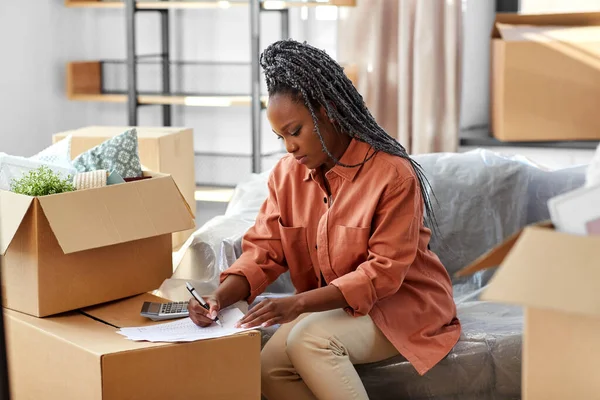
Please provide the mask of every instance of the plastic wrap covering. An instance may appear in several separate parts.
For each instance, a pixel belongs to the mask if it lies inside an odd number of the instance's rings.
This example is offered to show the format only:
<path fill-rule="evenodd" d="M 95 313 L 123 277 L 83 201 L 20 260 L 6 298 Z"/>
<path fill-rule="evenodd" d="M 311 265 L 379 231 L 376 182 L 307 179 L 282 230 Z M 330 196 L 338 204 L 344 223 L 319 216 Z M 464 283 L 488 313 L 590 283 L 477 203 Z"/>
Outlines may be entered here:
<path fill-rule="evenodd" d="M 245 232 L 253 225 L 259 210 L 268 195 L 267 181 L 269 174 L 269 170 L 260 174 L 255 174 L 249 181 L 238 185 L 235 190 L 224 215 L 213 218 L 191 235 L 178 252 L 174 253 L 173 259 L 175 271 L 171 279 L 183 279 L 192 280 L 209 288 L 218 285 L 219 274 L 230 266 L 241 253 L 241 239 Z M 288 293 L 294 291 L 289 274 L 285 274 L 269 287 L 269 292 L 282 293 Z"/>
<path fill-rule="evenodd" d="M 547 200 L 556 195 L 584 185 L 586 166 L 555 170 L 544 169 L 522 157 L 502 155 L 485 150 L 475 150 L 467 153 L 442 153 L 416 156 L 431 184 L 437 200 L 434 204 L 440 236 L 432 242 L 432 248 L 441 258 L 451 275 L 527 224 L 548 219 Z M 496 400 L 519 399 L 521 390 L 521 351 L 522 313 L 521 308 L 480 301 L 479 294 L 495 271 L 491 270 L 453 281 L 454 294 L 463 328 L 461 340 L 446 358 L 424 376 L 420 377 L 409 363 L 400 356 L 379 363 L 356 366 L 372 399 L 377 399 Z M 174 257 L 176 269 L 173 282 L 163 284 L 176 287 L 176 279 L 189 279 L 200 283 L 202 290 L 208 292 L 218 284 L 218 275 L 232 264 L 239 255 L 242 236 L 253 223 L 259 209 L 267 194 L 266 180 L 269 175 L 265 172 L 238 186 L 224 216 L 216 217 L 197 231 Z M 265 296 L 290 294 L 294 290 L 286 273 L 267 289 Z M 267 341 L 277 327 L 263 330 L 263 343 Z"/>

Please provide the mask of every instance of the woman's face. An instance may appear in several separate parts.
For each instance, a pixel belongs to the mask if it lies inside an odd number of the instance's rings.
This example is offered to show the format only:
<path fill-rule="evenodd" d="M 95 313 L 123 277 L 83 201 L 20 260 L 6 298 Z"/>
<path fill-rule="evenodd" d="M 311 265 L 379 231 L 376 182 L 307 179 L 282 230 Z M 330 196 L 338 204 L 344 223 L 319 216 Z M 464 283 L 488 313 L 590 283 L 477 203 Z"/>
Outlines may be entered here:
<path fill-rule="evenodd" d="M 267 109 L 267 117 L 274 133 L 284 141 L 286 150 L 296 158 L 297 162 L 311 169 L 316 169 L 322 166 L 327 170 L 333 167 L 334 163 L 323 150 L 320 140 L 314 130 L 314 123 L 309 111 L 302 101 L 297 102 L 289 94 L 275 94 L 269 98 Z M 315 110 L 318 119 L 319 129 L 329 152 L 339 159 L 346 149 L 351 139 L 348 135 L 341 133 L 328 118 L 324 109 Z"/>

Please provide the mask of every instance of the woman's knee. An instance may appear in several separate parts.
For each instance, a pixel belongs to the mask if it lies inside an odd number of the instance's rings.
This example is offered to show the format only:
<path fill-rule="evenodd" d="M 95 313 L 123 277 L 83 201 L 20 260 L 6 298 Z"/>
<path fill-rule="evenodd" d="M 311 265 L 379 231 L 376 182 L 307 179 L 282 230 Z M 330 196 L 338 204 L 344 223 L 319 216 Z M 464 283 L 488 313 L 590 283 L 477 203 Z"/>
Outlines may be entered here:
<path fill-rule="evenodd" d="M 314 358 L 315 354 L 314 350 L 321 349 L 334 350 L 338 347 L 335 340 L 327 329 L 325 324 L 317 318 L 307 317 L 296 325 L 288 334 L 286 346 L 285 350 L 289 358 L 293 363 L 297 362 L 303 358 L 309 359 Z"/>
<path fill-rule="evenodd" d="M 285 366 L 285 358 L 287 358 L 285 351 L 285 347 L 274 343 L 269 344 L 269 341 L 261 351 L 261 374 L 263 379 L 267 378 L 271 373 L 272 371 Z"/>

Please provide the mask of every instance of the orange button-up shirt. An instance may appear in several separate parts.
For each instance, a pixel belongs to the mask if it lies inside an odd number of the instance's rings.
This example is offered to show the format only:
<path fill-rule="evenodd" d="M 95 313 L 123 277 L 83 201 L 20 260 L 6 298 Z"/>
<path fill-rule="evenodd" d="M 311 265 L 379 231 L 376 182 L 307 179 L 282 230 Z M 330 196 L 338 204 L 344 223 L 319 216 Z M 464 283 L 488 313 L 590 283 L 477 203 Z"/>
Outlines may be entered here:
<path fill-rule="evenodd" d="M 458 341 L 461 328 L 457 318 L 450 277 L 437 256 L 427 248 L 432 233 L 423 224 L 424 207 L 417 177 L 409 162 L 399 157 L 380 152 L 362 166 L 353 168 L 335 166 L 325 174 L 332 196 L 328 196 L 321 176 L 299 164 L 292 156 L 284 156 L 274 168 L 268 180 L 269 195 L 261 208 L 254 225 L 244 236 L 241 257 L 221 275 L 221 281 L 230 274 L 246 276 L 251 288 L 250 302 L 287 270 L 298 293 L 321 287 L 321 273 L 327 284 L 338 286 L 349 306 L 346 310 L 353 316 L 369 315 L 382 332 L 419 373 L 423 374 L 444 358 Z M 340 161 L 347 165 L 358 164 L 374 151 L 368 144 L 353 139 Z"/>

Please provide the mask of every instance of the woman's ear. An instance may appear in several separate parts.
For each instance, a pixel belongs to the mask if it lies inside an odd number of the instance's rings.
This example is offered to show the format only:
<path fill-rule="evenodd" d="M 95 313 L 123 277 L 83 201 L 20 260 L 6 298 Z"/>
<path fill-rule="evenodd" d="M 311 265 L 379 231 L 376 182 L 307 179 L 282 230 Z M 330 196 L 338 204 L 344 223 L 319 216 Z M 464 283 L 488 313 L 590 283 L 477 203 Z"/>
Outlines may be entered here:
<path fill-rule="evenodd" d="M 326 108 L 322 106 L 320 106 L 319 111 L 319 117 L 323 120 L 329 120 L 331 124 L 335 123 L 335 119 L 332 117 L 330 117 L 328 116 Z M 336 107 L 334 103 L 330 101 L 329 102 L 330 109 L 336 109 Z"/>

